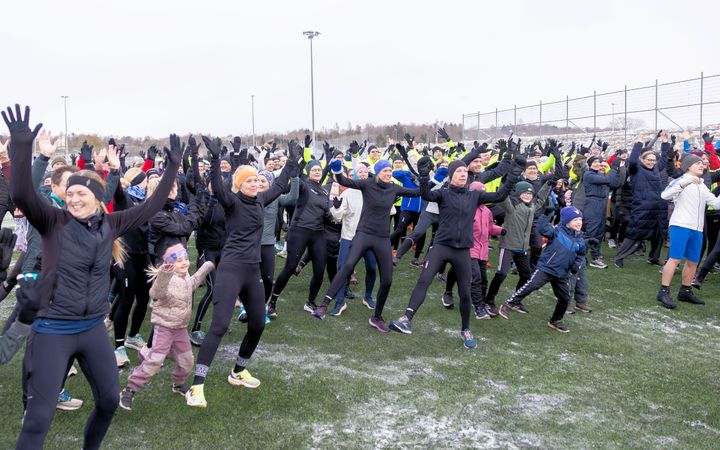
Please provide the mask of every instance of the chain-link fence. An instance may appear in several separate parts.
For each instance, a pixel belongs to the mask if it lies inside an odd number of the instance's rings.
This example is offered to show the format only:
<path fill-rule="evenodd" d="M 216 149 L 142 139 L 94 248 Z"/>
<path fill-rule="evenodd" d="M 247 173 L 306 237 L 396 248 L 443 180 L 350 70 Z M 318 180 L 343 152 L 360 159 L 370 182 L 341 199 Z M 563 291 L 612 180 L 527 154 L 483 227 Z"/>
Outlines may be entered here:
<path fill-rule="evenodd" d="M 511 131 L 522 137 L 557 137 L 576 138 L 583 135 L 597 134 L 626 147 L 638 132 L 661 130 L 696 134 L 705 128 L 720 125 L 720 74 L 707 76 L 701 73 L 699 78 L 663 83 L 656 81 L 654 85 L 632 88 L 625 87 L 621 90 L 578 97 L 527 106 L 518 106 L 486 112 L 463 114 L 463 140 L 484 140 L 506 137 Z"/>

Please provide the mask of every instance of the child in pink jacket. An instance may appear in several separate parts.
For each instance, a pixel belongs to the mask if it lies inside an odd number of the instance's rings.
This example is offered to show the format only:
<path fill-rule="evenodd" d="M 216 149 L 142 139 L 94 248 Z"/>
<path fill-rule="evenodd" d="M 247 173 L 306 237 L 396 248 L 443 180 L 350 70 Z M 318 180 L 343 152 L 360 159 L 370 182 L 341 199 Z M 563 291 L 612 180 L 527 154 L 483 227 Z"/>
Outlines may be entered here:
<path fill-rule="evenodd" d="M 120 405 L 123 409 L 131 410 L 135 392 L 143 388 L 160 369 L 166 357 L 170 356 L 175 359 L 176 367 L 172 374 L 173 383 L 172 392 L 184 395 L 188 389 L 183 383 L 193 368 L 194 360 L 187 329 L 192 311 L 193 293 L 215 267 L 211 261 L 205 262 L 191 277 L 188 272 L 190 264 L 187 251 L 182 244 L 175 244 L 167 249 L 163 257 L 163 265 L 156 269 L 151 267 L 149 271 L 155 279 L 149 293 L 152 300 L 152 309 L 151 322 L 154 327 L 153 346 L 140 366 L 136 367 L 128 379 L 127 387 L 120 394 Z"/>
<path fill-rule="evenodd" d="M 489 251 L 489 240 L 490 236 L 497 236 L 505 233 L 504 229 L 494 223 L 493 215 L 490 209 L 486 205 L 481 205 L 476 209 L 473 227 L 474 241 L 474 246 L 470 249 L 470 253 L 472 260 L 472 271 L 471 292 L 472 302 L 475 309 L 476 319 L 490 319 L 491 317 L 485 307 L 485 297 L 487 290 L 488 283 L 487 278 L 487 263 Z M 478 182 L 474 182 L 470 184 L 470 190 L 474 190 L 485 191 L 485 184 Z"/>

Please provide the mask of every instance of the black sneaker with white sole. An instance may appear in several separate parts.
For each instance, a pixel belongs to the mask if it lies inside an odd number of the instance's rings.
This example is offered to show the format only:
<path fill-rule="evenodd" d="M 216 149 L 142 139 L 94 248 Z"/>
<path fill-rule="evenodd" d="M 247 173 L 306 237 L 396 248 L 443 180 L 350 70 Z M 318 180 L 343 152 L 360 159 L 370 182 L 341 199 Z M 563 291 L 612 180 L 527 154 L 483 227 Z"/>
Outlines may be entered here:
<path fill-rule="evenodd" d="M 452 293 L 445 292 L 442 297 L 442 304 L 445 308 L 449 309 L 453 309 L 454 307 L 454 302 L 453 298 Z"/>

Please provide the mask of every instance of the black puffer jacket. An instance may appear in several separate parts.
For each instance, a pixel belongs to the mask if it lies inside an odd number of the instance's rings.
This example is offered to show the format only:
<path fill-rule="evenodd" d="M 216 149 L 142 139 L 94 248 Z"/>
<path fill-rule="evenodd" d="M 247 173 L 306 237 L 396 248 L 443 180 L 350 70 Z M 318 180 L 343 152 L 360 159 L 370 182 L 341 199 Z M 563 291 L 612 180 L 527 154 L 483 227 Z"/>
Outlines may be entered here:
<path fill-rule="evenodd" d="M 632 240 L 637 241 L 652 239 L 662 233 L 668 227 L 667 202 L 660 197 L 664 187 L 661 178 L 661 173 L 664 169 L 665 160 L 658 157 L 658 163 L 651 169 L 646 168 L 639 160 L 644 144 L 637 142 L 634 147 L 628 160 L 628 171 L 632 188 L 632 203 L 629 223 L 625 235 Z"/>
<path fill-rule="evenodd" d="M 179 243 L 187 247 L 187 240 L 191 234 L 200 224 L 204 216 L 207 203 L 207 197 L 205 191 L 199 191 L 194 200 L 189 206 L 187 214 L 184 214 L 176 209 L 175 201 L 167 198 L 161 210 L 154 215 L 148 222 L 150 234 L 150 247 L 152 251 L 150 253 L 159 258 L 163 256 L 167 248 Z"/>

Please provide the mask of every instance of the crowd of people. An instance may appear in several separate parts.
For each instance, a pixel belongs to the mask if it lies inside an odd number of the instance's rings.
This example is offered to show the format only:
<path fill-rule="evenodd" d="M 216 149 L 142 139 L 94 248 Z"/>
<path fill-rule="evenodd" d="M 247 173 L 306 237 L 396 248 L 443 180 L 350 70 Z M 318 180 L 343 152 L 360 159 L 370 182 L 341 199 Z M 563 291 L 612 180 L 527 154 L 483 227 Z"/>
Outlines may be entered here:
<path fill-rule="evenodd" d="M 287 289 L 306 296 L 303 308 L 316 319 L 342 315 L 354 295 L 351 286 L 358 282 L 355 267 L 362 257 L 366 268 L 362 304 L 372 311 L 367 323 L 378 332 L 410 334 L 433 279 L 444 283 L 443 306 L 454 309 L 456 287 L 460 316 L 459 338 L 466 349 L 477 347 L 470 319 L 484 320 L 529 312 L 522 300 L 549 282 L 557 302 L 547 326 L 566 334 L 565 314 L 590 313 L 587 271 L 608 269 L 601 252 L 606 235 L 618 270 L 634 253 L 647 252 L 647 263 L 662 266 L 657 301 L 669 310 L 677 306 L 669 288 L 677 267 L 684 260 L 677 301 L 704 304 L 695 294 L 720 258 L 720 200 L 717 196 L 720 164 L 711 136 L 705 132 L 701 149 L 661 131 L 648 140 L 640 138 L 628 152 L 593 137 L 589 143 L 563 143 L 553 139 L 524 143 L 516 135 L 490 143 L 457 144 L 441 127 L 437 132 L 444 145 L 417 144 L 411 135 L 385 148 L 353 141 L 342 150 L 325 143 L 319 158 L 312 152 L 312 138 L 247 148 L 237 136 L 226 147 L 221 139 L 169 136 L 169 148 L 150 147 L 134 163 L 123 144 L 112 139 L 100 150 L 84 142 L 77 155 L 57 156 L 57 141 L 40 125 L 31 127 L 29 107 L 16 106 L 1 112 L 11 137 L 0 145 L 0 214 L 12 213 L 16 228 L 0 230 L 0 301 L 15 289 L 16 304 L 0 336 L 0 362 L 6 363 L 26 344 L 22 368 L 23 424 L 16 448 L 41 448 L 57 409 L 79 409 L 83 403 L 64 389 L 65 379 L 81 370 L 91 387 L 95 403 L 85 429 L 83 449 L 99 448 L 118 406 L 132 411 L 135 397 L 169 357 L 175 360 L 171 389 L 193 407 L 207 407 L 204 386 L 217 350 L 235 315 L 247 327 L 227 382 L 254 389 L 262 383 L 247 370 L 266 325 L 280 316 L 279 299 Z M 393 283 L 393 271 L 411 249 L 414 254 L 410 264 L 422 269 L 402 315 L 388 322 L 382 315 Z M 129 364 L 128 349 L 137 351 L 141 364 L 133 369 L 124 388 L 120 388 L 119 369 Z M 498 299 L 501 287 L 511 270 L 519 275 L 511 296 Z M 307 288 L 292 280 L 309 263 L 313 272 Z M 197 254 L 196 271 L 191 275 L 188 248 L 193 233 Z M 146 339 L 139 334 L 150 306 L 150 331 Z M 193 315 L 194 293 L 204 284 L 206 288 Z M 498 263 L 488 261 L 492 246 L 498 248 Z M 276 255 L 285 258 L 285 266 L 276 274 Z M 661 260 L 661 251 L 669 240 L 668 261 Z M 330 287 L 320 293 L 326 274 Z M 204 319 L 211 308 L 210 325 Z"/>

